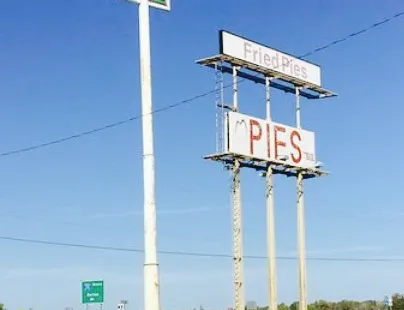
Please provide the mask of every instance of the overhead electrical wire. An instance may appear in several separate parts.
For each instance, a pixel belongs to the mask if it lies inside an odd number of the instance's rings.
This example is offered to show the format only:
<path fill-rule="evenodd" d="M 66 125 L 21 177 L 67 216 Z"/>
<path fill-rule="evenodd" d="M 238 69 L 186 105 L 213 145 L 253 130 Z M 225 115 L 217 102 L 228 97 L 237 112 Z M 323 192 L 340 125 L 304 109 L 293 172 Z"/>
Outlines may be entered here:
<path fill-rule="evenodd" d="M 0 157 L 8 156 L 26 152 L 41 148 L 65 142 L 71 140 L 79 138 L 109 129 L 111 129 L 131 122 L 140 119 L 147 114 L 145 114 L 119 121 L 86 131 L 85 131 L 62 138 L 39 144 L 27 147 L 0 153 Z M 198 95 L 192 97 L 163 107 L 158 109 L 153 110 L 153 112 L 149 114 L 156 114 L 185 104 L 194 101 L 198 99 L 209 95 L 215 92 L 217 90 L 211 90 L 211 91 Z"/>
<path fill-rule="evenodd" d="M 337 44 L 341 43 L 354 37 L 365 33 L 371 30 L 389 22 L 402 16 L 404 16 L 404 11 L 395 14 L 389 17 L 388 17 L 381 21 L 373 24 L 369 26 L 358 31 L 354 32 L 349 35 L 331 42 L 330 43 L 315 49 L 312 51 L 305 54 L 301 56 L 301 58 L 305 58 L 312 55 L 313 54 L 329 48 Z"/>
<path fill-rule="evenodd" d="M 96 128 L 51 141 L 30 146 L 0 153 L 0 157 L 4 157 L 27 152 L 66 142 L 70 140 L 76 139 L 110 129 L 126 124 L 139 119 L 147 115 L 140 115 L 112 123 Z M 400 17 L 404 16 L 404 11 L 395 14 L 369 26 L 353 33 L 324 45 L 302 55 L 296 58 L 302 59 L 329 48 L 333 46 L 365 33 L 384 24 L 388 23 Z M 217 90 L 212 90 L 180 101 L 155 110 L 150 114 L 156 114 L 171 109 L 193 102 L 201 98 L 214 94 Z M 229 88 L 234 84 L 228 84 L 223 86 L 223 88 Z M 237 83 L 239 84 L 245 81 L 242 77 Z"/>
<path fill-rule="evenodd" d="M 18 238 L 14 237 L 0 236 L 0 240 L 27 243 L 39 245 L 55 246 L 77 248 L 97 250 L 111 251 L 128 252 L 143 253 L 144 249 L 134 248 L 126 248 L 107 246 L 105 246 L 72 243 L 66 243 L 34 239 Z M 326 262 L 371 262 L 375 263 L 380 262 L 391 262 L 404 263 L 404 258 L 383 258 L 347 257 L 307 257 L 307 260 L 311 261 Z M 200 252 L 178 251 L 160 251 L 157 252 L 164 255 L 183 256 L 204 257 L 209 258 L 232 258 L 234 256 L 227 254 Z M 245 255 L 244 259 L 267 259 L 267 256 Z M 289 256 L 278 256 L 277 259 L 282 260 L 297 260 L 299 257 Z"/>

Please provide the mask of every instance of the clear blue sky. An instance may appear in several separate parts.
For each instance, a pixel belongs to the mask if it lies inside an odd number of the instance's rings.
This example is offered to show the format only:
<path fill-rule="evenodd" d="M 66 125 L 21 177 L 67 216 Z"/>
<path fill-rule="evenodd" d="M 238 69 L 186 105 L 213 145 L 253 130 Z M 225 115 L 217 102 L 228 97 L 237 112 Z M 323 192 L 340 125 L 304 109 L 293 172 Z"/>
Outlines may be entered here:
<path fill-rule="evenodd" d="M 322 65 L 324 87 L 337 91 L 339 98 L 318 102 L 303 100 L 303 127 L 316 132 L 318 156 L 332 172 L 330 177 L 307 182 L 306 191 L 308 255 L 340 257 L 403 257 L 402 236 L 404 232 L 402 202 L 402 146 L 403 84 L 404 26 L 402 18 L 315 55 L 309 59 Z M 0 153 L 56 139 L 140 114 L 138 31 L 137 5 L 120 0 L 41 1 L 0 1 Z M 120 247 L 143 248 L 141 122 L 135 121 L 111 130 L 31 152 L 0 158 L 0 235 Z M 402 10 L 396 1 L 293 1 L 286 4 L 270 1 L 187 1 L 173 0 L 173 9 L 169 14 L 154 10 L 151 15 L 154 107 L 158 108 L 212 89 L 214 85 L 213 71 L 194 65 L 194 60 L 218 53 L 217 31 L 223 28 L 298 56 Z M 159 250 L 170 250 L 231 253 L 231 230 L 228 176 L 219 165 L 202 160 L 202 156 L 214 151 L 214 95 L 155 116 L 155 135 Z M 106 283 L 106 309 L 112 310 L 120 299 L 129 299 L 129 310 L 141 310 L 143 301 L 142 276 L 143 255 L 139 253 L 109 252 L 0 241 L 0 299 L 11 310 L 34 308 L 43 310 L 60 309 L 69 306 L 80 309 L 80 280 L 104 279 Z M 159 255 L 163 309 L 187 309 L 201 305 L 214 309 L 222 309 L 232 305 L 232 263 L 230 259 L 178 257 Z M 384 294 L 402 290 L 403 263 L 362 263 L 308 262 L 308 290 L 310 299 L 383 299 Z M 265 255 L 265 216 L 264 183 L 254 172 L 243 171 L 242 191 L 245 235 L 245 254 Z M 277 250 L 279 255 L 296 255 L 295 180 L 276 177 L 276 197 Z M 266 260 L 245 260 L 246 299 L 266 304 Z M 291 302 L 297 298 L 297 262 L 278 260 L 279 301 Z M 244 82 L 240 87 L 240 107 L 247 113 L 264 116 L 264 88 Z M 273 91 L 273 118 L 278 122 L 293 125 L 293 96 Z"/>

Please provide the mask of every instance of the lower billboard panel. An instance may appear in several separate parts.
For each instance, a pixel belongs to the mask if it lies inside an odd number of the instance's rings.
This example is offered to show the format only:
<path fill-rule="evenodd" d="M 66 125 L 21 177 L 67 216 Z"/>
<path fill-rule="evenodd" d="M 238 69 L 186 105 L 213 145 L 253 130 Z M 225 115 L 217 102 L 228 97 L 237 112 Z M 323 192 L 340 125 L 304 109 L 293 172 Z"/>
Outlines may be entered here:
<path fill-rule="evenodd" d="M 266 161 L 282 161 L 286 164 L 302 168 L 314 168 L 316 163 L 315 148 L 315 134 L 312 132 L 272 122 L 252 117 L 236 112 L 228 112 L 226 119 L 226 152 Z"/>

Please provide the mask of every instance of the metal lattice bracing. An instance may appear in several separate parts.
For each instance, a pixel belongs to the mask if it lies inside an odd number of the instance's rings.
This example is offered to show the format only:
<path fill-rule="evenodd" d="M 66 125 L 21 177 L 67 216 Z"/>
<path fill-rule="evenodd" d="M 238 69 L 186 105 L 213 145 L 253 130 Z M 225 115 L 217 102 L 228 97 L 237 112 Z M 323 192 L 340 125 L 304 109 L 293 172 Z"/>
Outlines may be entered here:
<path fill-rule="evenodd" d="M 245 306 L 244 293 L 244 288 L 243 259 L 243 241 L 242 218 L 241 198 L 240 179 L 240 172 L 241 166 L 239 161 L 234 158 L 233 162 L 233 230 L 234 274 L 235 304 L 235 310 L 244 310 Z M 239 107 L 238 100 L 238 75 L 239 67 L 233 67 L 233 105 L 232 107 L 233 111 L 238 111 Z"/>
<path fill-rule="evenodd" d="M 299 233 L 298 236 L 299 267 L 299 296 L 300 294 L 299 303 L 299 310 L 307 310 L 307 282 L 306 259 L 306 249 L 305 236 L 304 203 L 303 178 L 303 176 L 300 172 L 297 177 L 297 228 Z"/>
<path fill-rule="evenodd" d="M 223 81 L 223 73 L 221 69 L 223 64 L 220 62 L 215 64 L 215 124 L 216 146 L 216 152 L 218 153 L 223 152 L 224 148 L 224 105 L 223 98 L 224 100 Z"/>

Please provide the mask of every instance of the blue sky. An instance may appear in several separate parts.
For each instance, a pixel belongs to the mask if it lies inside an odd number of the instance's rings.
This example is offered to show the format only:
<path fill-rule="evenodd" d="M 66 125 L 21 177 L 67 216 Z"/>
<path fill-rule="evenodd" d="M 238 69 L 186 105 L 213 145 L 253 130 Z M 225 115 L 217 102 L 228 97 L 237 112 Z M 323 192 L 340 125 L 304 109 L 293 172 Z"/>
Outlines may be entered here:
<path fill-rule="evenodd" d="M 307 181 L 306 192 L 308 255 L 340 257 L 403 257 L 402 237 L 401 178 L 404 171 L 400 156 L 404 150 L 401 144 L 404 95 L 402 91 L 403 20 L 397 20 L 312 56 L 310 60 L 322 65 L 323 86 L 338 92 L 339 98 L 316 102 L 303 100 L 302 126 L 316 132 L 318 156 L 333 173 L 328 178 Z M 0 153 L 53 140 L 140 114 L 138 23 L 137 6 L 121 0 L 1 1 L 0 6 Z M 143 247 L 141 132 L 140 120 L 110 130 L 31 152 L 0 158 L 0 235 L 5 236 L 120 247 Z M 151 17 L 152 29 L 153 105 L 159 108 L 210 90 L 214 87 L 213 71 L 194 65 L 194 60 L 218 53 L 217 31 L 223 28 L 295 55 L 300 55 L 402 10 L 395 1 L 294 1 L 287 5 L 263 0 L 249 1 L 174 1 L 170 14 L 153 10 Z M 231 253 L 231 230 L 228 176 L 219 165 L 202 160 L 202 156 L 214 151 L 214 95 L 154 116 L 155 137 L 159 249 L 221 253 Z M 1 250 L 0 265 L 0 300 L 10 309 L 61 309 L 69 305 L 80 310 L 80 280 L 104 279 L 106 284 L 106 309 L 113 309 L 120 299 L 129 299 L 129 310 L 141 310 L 143 299 L 142 253 L 111 252 L 0 241 Z M 232 305 L 232 267 L 230 259 L 159 255 L 163 309 L 187 309 L 201 305 L 220 310 Z M 403 263 L 366 263 L 308 262 L 308 290 L 310 299 L 383 299 L 384 294 L 402 290 Z M 265 255 L 265 210 L 264 183 L 255 172 L 243 171 L 242 191 L 246 255 Z M 296 255 L 295 181 L 277 176 L 275 180 L 277 251 L 278 255 Z M 246 299 L 266 304 L 266 260 L 245 260 Z M 279 301 L 291 302 L 297 298 L 297 262 L 278 260 Z M 246 113 L 262 117 L 265 111 L 263 87 L 244 83 L 240 85 L 240 108 Z M 274 121 L 294 125 L 294 97 L 274 90 L 272 112 Z"/>

